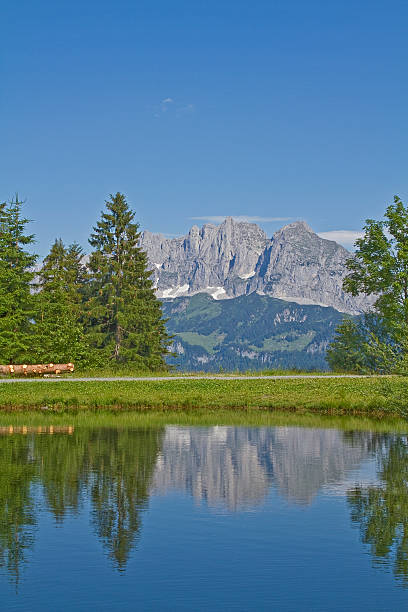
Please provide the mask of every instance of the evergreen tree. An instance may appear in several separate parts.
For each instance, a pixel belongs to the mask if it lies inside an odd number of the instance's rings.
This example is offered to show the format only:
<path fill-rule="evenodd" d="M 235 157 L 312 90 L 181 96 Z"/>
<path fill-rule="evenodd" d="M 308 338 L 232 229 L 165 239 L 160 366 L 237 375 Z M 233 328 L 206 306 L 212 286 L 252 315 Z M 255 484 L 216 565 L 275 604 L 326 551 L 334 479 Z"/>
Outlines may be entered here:
<path fill-rule="evenodd" d="M 12 363 L 30 361 L 30 345 L 34 304 L 31 286 L 34 276 L 33 270 L 37 257 L 26 250 L 34 241 L 34 236 L 25 233 L 26 226 L 29 221 L 21 213 L 22 203 L 17 196 L 9 204 L 5 203 L 0 204 L 0 363 Z"/>
<path fill-rule="evenodd" d="M 66 292 L 72 304 L 77 304 L 79 309 L 82 299 L 82 292 L 88 278 L 86 266 L 83 262 L 84 255 L 81 246 L 74 242 L 66 248 L 61 239 L 56 239 L 49 253 L 43 262 L 39 277 L 41 287 L 45 287 L 54 283 L 59 284 Z"/>
<path fill-rule="evenodd" d="M 348 318 L 343 320 L 336 329 L 335 336 L 327 351 L 326 358 L 331 370 L 338 372 L 360 372 L 364 371 L 364 358 L 361 352 L 362 334 L 358 323 Z"/>
<path fill-rule="evenodd" d="M 81 321 L 81 292 L 86 281 L 86 269 L 82 262 L 83 253 L 80 245 L 74 244 L 66 248 L 60 239 L 55 241 L 48 256 L 44 260 L 38 279 L 39 292 L 36 297 L 35 328 L 33 342 L 36 358 L 40 362 L 50 362 L 59 363 L 64 362 L 89 363 L 89 352 L 84 335 L 83 325 Z"/>
<path fill-rule="evenodd" d="M 402 374 L 407 373 L 406 350 L 401 337 L 395 335 L 396 326 L 388 327 L 387 321 L 374 312 L 363 315 L 358 321 L 346 319 L 337 327 L 335 337 L 329 346 L 326 357 L 332 371 L 343 372 L 370 373 L 375 372 L 384 374 L 392 372 Z"/>
<path fill-rule="evenodd" d="M 168 352 L 169 338 L 166 331 L 160 303 L 156 297 L 146 255 L 138 246 L 140 236 L 139 225 L 134 222 L 134 213 L 129 207 L 123 194 L 118 193 L 106 202 L 106 210 L 102 214 L 88 242 L 96 249 L 90 256 L 89 267 L 91 274 L 90 293 L 87 305 L 89 337 L 93 346 L 101 351 L 103 356 L 116 364 L 131 363 L 140 368 L 157 369 L 165 367 L 164 357 Z"/>

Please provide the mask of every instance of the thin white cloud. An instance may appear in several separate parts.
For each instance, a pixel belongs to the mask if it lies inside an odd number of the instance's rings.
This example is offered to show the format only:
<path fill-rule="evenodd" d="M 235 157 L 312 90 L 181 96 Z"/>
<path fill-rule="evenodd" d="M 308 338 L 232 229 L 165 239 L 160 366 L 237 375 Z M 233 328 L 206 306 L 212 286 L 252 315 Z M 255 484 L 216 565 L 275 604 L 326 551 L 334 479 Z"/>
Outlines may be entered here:
<path fill-rule="evenodd" d="M 175 99 L 171 97 L 166 97 L 161 100 L 160 103 L 152 107 L 154 117 L 159 118 L 164 115 L 173 116 L 178 118 L 186 115 L 194 113 L 195 109 L 194 104 L 190 103 L 177 103 Z"/>
<path fill-rule="evenodd" d="M 360 231 L 348 230 L 334 230 L 330 231 L 324 232 L 319 232 L 318 235 L 322 238 L 329 240 L 331 240 L 346 246 L 353 246 L 356 240 L 363 237 L 364 233 Z"/>
<path fill-rule="evenodd" d="M 172 98 L 168 97 L 164 99 L 163 99 L 160 104 L 160 111 L 161 113 L 165 113 L 167 112 L 170 105 L 174 104 L 174 100 Z"/>
<path fill-rule="evenodd" d="M 239 216 L 232 215 L 215 215 L 213 216 L 198 216 L 190 217 L 190 219 L 195 220 L 207 221 L 215 223 L 221 223 L 229 216 L 231 216 L 235 221 L 242 222 L 252 222 L 256 223 L 258 222 L 265 223 L 280 222 L 287 221 L 292 219 L 292 217 L 265 217 L 257 216 L 237 215 Z"/>

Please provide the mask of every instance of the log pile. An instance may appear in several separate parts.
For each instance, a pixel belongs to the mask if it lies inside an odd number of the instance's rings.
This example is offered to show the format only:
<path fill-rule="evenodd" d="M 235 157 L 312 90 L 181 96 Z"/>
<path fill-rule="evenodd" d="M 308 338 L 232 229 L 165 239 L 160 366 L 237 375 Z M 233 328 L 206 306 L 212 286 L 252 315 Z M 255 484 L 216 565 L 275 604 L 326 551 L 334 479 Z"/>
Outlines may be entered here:
<path fill-rule="evenodd" d="M 26 364 L 20 365 L 15 364 L 7 365 L 0 365 L 0 374 L 25 375 L 40 375 L 59 374 L 63 372 L 74 372 L 74 363 L 62 364 L 56 364 L 50 363 L 48 364 L 42 364 L 30 365 Z"/>
<path fill-rule="evenodd" d="M 33 433 L 40 434 L 48 434 L 52 435 L 57 433 L 64 434 L 72 435 L 74 432 L 74 426 L 51 426 L 14 426 L 0 427 L 0 436 L 5 436 L 17 434 L 21 434 L 24 435 Z"/>

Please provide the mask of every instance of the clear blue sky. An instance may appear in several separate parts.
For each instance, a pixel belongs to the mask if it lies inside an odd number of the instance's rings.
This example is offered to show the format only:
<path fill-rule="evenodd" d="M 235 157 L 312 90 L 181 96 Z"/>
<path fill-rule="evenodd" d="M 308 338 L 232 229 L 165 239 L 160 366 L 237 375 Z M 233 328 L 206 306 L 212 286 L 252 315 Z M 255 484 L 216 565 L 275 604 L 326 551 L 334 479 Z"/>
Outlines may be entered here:
<path fill-rule="evenodd" d="M 39 252 L 44 256 L 55 236 L 87 246 L 87 237 L 110 192 L 124 191 L 143 228 L 170 234 L 182 234 L 193 224 L 192 217 L 242 216 L 263 218 L 261 224 L 269 235 L 285 222 L 267 220 L 277 218 L 305 219 L 316 231 L 359 230 L 366 217 L 380 217 L 394 193 L 408 198 L 408 74 L 408 5 L 407 1 L 345 0 L 108 0 L 88 1 L 10 0 L 1 6 L 0 111 L 0 200 L 9 199 L 16 191 L 27 201 L 26 214 L 35 221 Z"/>

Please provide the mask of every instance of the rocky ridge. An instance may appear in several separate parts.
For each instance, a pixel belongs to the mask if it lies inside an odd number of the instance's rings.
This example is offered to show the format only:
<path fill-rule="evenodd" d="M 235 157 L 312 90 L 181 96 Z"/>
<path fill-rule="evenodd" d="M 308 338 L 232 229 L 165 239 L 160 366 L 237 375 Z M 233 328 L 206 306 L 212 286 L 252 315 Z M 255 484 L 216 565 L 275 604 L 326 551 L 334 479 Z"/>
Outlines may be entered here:
<path fill-rule="evenodd" d="M 302 220 L 282 227 L 270 239 L 257 224 L 236 221 L 229 216 L 221 225 L 205 224 L 201 229 L 194 225 L 186 236 L 171 239 L 159 234 L 153 234 L 147 231 L 142 234 L 140 245 L 147 253 L 158 296 L 162 298 L 172 298 L 204 292 L 219 300 L 256 293 L 302 304 L 316 304 L 322 306 L 330 306 L 342 312 L 358 314 L 368 309 L 372 301 L 364 295 L 353 297 L 343 291 L 342 284 L 347 272 L 345 263 L 351 255 L 345 248 L 335 242 L 321 238 Z"/>

